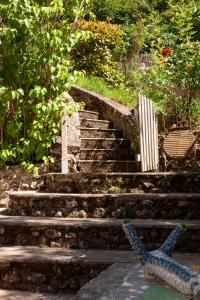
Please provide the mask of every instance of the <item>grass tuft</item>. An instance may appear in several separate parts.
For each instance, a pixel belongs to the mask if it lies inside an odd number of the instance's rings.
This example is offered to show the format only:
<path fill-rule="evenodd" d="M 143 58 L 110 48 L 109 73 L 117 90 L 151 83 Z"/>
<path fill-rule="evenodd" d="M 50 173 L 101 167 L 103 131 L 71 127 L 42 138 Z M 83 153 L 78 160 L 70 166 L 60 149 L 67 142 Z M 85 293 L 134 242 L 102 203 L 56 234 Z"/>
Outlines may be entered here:
<path fill-rule="evenodd" d="M 79 80 L 75 83 L 81 87 L 98 93 L 105 97 L 115 100 L 119 102 L 124 105 L 128 106 L 130 108 L 135 108 L 137 102 L 136 99 L 136 94 L 134 90 L 130 88 L 115 88 L 110 86 L 106 83 L 104 79 L 97 77 L 82 77 L 84 78 L 79 78 Z"/>

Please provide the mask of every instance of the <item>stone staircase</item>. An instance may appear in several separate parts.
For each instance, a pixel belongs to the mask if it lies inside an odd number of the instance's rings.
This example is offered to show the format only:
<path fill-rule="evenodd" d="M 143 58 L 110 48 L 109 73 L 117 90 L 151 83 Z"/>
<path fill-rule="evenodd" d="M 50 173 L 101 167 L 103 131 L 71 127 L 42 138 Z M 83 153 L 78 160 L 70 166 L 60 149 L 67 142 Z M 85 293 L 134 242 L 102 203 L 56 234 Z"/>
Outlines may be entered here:
<path fill-rule="evenodd" d="M 77 169 L 81 172 L 96 172 L 100 173 L 111 172 L 137 172 L 140 167 L 140 163 L 135 161 L 135 155 L 131 149 L 131 145 L 129 140 L 123 138 L 123 132 L 119 130 L 114 129 L 112 123 L 108 120 L 99 120 L 99 112 L 89 111 L 84 110 L 79 112 L 80 121 L 81 143 L 81 147 L 80 152 L 78 156 L 77 163 Z M 57 140 L 59 141 L 52 150 L 52 153 L 56 154 L 59 160 L 61 156 L 61 137 Z M 60 169 L 55 170 L 60 172 Z"/>
<path fill-rule="evenodd" d="M 184 224 L 188 229 L 178 244 L 176 249 L 180 254 L 178 258 L 185 257 L 185 253 L 194 253 L 194 264 L 200 265 L 200 173 L 147 173 L 131 172 L 136 169 L 129 165 L 131 162 L 135 166 L 134 156 L 124 139 L 119 139 L 120 133 L 111 128 L 109 121 L 99 121 L 97 112 L 81 112 L 82 146 L 80 157 L 80 167 L 82 172 L 69 174 L 51 173 L 44 175 L 44 185 L 39 192 L 27 191 L 9 192 L 10 199 L 7 211 L 0 218 L 0 244 L 1 248 L 0 265 L 0 287 L 6 291 L 11 289 L 31 291 L 31 293 L 24 292 L 11 299 L 22 299 L 24 294 L 31 299 L 58 299 L 71 300 L 78 290 L 108 267 L 115 263 L 136 263 L 136 258 L 122 229 L 122 224 L 128 220 L 134 223 L 144 240 L 147 249 L 157 248 L 165 239 L 176 224 Z M 116 146 L 111 150 L 101 145 L 109 139 Z M 85 137 L 92 131 L 96 133 L 99 131 L 99 137 Z M 36 298 L 34 293 L 43 293 L 43 296 Z M 109 137 L 102 137 L 104 131 Z M 105 160 L 105 166 L 100 164 Z M 99 150 L 95 145 L 100 144 Z M 2 292 L 5 296 L 8 292 Z"/>

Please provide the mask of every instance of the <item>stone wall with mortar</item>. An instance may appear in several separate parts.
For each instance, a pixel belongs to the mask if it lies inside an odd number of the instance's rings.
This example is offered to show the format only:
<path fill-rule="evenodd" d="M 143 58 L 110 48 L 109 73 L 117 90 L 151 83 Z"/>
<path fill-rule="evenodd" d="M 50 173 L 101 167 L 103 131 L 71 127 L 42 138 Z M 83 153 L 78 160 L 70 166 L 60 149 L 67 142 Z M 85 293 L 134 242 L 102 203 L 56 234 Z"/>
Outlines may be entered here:
<path fill-rule="evenodd" d="M 8 198 L 7 191 L 30 190 L 36 190 L 40 188 L 43 183 L 43 179 L 39 176 L 35 176 L 32 174 L 25 172 L 21 166 L 15 165 L 17 166 L 7 166 L 1 169 L 0 170 L 0 206 L 6 206 L 8 202 Z"/>
<path fill-rule="evenodd" d="M 54 196 L 47 194 L 40 194 L 36 195 L 28 193 L 22 197 L 20 195 L 14 195 L 10 194 L 9 209 L 9 215 L 22 216 L 62 217 L 75 218 L 99 218 L 134 219 L 176 219 L 189 220 L 193 219 L 198 220 L 200 219 L 200 214 L 199 205 L 200 197 L 192 194 L 188 195 L 185 194 L 177 195 L 142 193 L 136 194 L 103 194 L 95 195 L 95 197 L 91 194 L 79 196 L 75 195 L 70 195 L 58 194 Z"/>
<path fill-rule="evenodd" d="M 21 225 L 13 219 L 13 222 L 4 222 L 0 227 L 0 246 L 10 246 L 14 244 L 25 246 L 34 246 L 73 249 L 90 249 L 113 250 L 131 250 L 130 244 L 126 238 L 122 226 L 123 222 L 115 220 L 108 225 L 105 221 L 100 224 L 90 224 L 90 220 L 81 222 L 77 220 L 76 225 L 68 224 L 61 225 L 58 219 L 55 225 L 51 224 L 47 225 L 42 224 L 40 225 L 27 220 Z M 169 235 L 173 227 L 167 224 L 162 226 L 162 231 L 159 224 L 157 226 L 147 225 L 146 226 L 144 221 L 143 225 L 136 226 L 137 230 L 142 238 L 148 251 L 158 248 L 161 244 Z M 176 249 L 177 251 L 199 253 L 200 243 L 199 228 L 195 226 L 190 226 L 184 234 L 177 244 Z"/>
<path fill-rule="evenodd" d="M 132 111 L 127 107 L 117 102 L 102 96 L 94 92 L 92 92 L 76 86 L 72 86 L 70 93 L 74 100 L 78 102 L 79 101 L 83 101 L 85 104 L 85 109 L 88 110 L 96 111 L 100 113 L 100 118 L 112 121 L 114 128 L 118 129 L 123 131 L 124 137 L 130 140 L 133 147 L 135 151 L 135 153 L 139 153 L 139 135 L 138 130 L 137 123 Z"/>
<path fill-rule="evenodd" d="M 14 262 L 5 264 L 1 264 L 0 268 L 1 274 L 0 279 L 1 289 L 16 289 L 36 291 L 45 292 L 55 292 L 62 291 L 66 293 L 71 292 L 75 292 L 83 286 L 92 279 L 98 275 L 110 265 L 109 262 L 101 265 L 95 264 L 81 264 L 81 262 L 77 263 L 70 262 L 63 265 L 55 261 L 55 264 L 48 264 L 48 262 L 40 260 L 40 263 L 32 261 L 27 262 L 23 263 L 19 262 Z M 67 294 L 61 298 L 64 299 L 69 299 Z M 8 299 L 20 299 L 14 296 Z M 39 293 L 37 299 L 43 299 L 45 298 L 40 298 Z M 58 299 L 57 298 L 54 294 L 54 299 Z"/>
<path fill-rule="evenodd" d="M 80 173 L 69 174 L 69 175 L 56 173 L 46 174 L 44 178 L 44 185 L 43 190 L 47 192 L 68 193 L 105 193 L 109 192 L 114 193 L 175 193 L 200 193 L 200 173 L 198 172 L 193 173 L 179 172 L 169 172 L 163 173 L 147 173 L 107 174 L 98 174 L 94 175 L 89 173 L 84 174 Z"/>

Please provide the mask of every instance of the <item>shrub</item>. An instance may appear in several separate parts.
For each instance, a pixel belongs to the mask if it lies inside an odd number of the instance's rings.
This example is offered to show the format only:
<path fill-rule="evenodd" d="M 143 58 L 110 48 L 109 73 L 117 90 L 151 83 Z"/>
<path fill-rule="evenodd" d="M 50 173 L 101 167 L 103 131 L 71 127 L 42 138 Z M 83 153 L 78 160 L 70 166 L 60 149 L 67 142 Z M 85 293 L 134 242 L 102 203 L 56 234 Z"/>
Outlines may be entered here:
<path fill-rule="evenodd" d="M 69 7 L 65 6 L 62 0 L 41 1 L 33 0 L 3 0 L 0 5 L 0 12 L 2 25 L 0 29 L 0 39 L 2 43 L 0 53 L 2 57 L 3 69 L 0 74 L 0 150 L 0 167 L 7 162 L 12 163 L 20 163 L 27 166 L 30 161 L 42 161 L 49 162 L 48 151 L 59 132 L 60 123 L 63 107 L 67 101 L 64 97 L 64 94 L 69 87 L 71 82 L 75 79 L 77 72 L 72 72 L 71 63 L 69 53 L 81 36 L 72 32 L 72 26 L 66 17 L 66 11 L 71 9 L 71 14 L 76 20 L 84 9 L 77 9 L 77 0 L 72 0 Z M 68 106 L 68 112 L 77 108 Z M 68 47 L 62 47 L 65 43 Z M 74 11 L 77 13 L 74 17 Z"/>
<path fill-rule="evenodd" d="M 82 20 L 78 24 L 79 31 L 91 32 L 89 39 L 86 41 L 82 39 L 75 48 L 72 52 L 72 56 L 75 62 L 75 69 L 83 70 L 89 75 L 97 76 L 106 78 L 112 81 L 121 81 L 120 76 L 118 72 L 118 62 L 121 56 L 125 50 L 125 46 L 124 39 L 125 33 L 121 25 L 112 24 L 108 22 L 96 21 L 87 21 Z"/>

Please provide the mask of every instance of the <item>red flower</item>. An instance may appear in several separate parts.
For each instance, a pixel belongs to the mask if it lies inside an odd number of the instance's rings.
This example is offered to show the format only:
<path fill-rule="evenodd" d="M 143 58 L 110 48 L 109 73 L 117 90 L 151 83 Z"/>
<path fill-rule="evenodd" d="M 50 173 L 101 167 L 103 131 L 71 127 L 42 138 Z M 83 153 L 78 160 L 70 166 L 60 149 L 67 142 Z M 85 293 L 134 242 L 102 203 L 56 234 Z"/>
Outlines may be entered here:
<path fill-rule="evenodd" d="M 161 50 L 161 54 L 163 55 L 167 55 L 171 53 L 172 51 L 172 49 L 168 48 L 163 48 L 165 49 Z"/>

